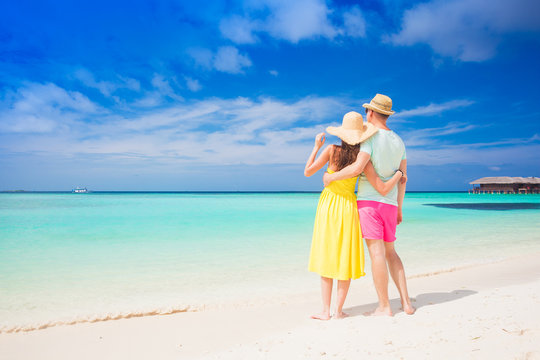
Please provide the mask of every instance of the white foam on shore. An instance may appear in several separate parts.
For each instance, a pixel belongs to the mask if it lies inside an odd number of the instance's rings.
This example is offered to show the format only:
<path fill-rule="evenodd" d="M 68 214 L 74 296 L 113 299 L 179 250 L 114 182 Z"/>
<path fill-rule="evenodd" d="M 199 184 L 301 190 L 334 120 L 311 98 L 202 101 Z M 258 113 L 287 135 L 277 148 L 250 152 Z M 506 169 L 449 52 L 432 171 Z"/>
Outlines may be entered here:
<path fill-rule="evenodd" d="M 89 316 L 67 320 L 50 321 L 41 323 L 12 326 L 5 326 L 0 329 L 0 334 L 5 333 L 9 333 L 26 332 L 45 329 L 47 328 L 64 325 L 73 325 L 83 323 L 91 323 L 115 320 L 127 319 L 132 318 L 150 316 L 169 315 L 178 313 L 199 311 L 200 309 L 190 306 L 186 306 L 184 307 L 162 309 L 147 311 L 140 311 L 120 313 L 115 313 L 93 316 Z"/>

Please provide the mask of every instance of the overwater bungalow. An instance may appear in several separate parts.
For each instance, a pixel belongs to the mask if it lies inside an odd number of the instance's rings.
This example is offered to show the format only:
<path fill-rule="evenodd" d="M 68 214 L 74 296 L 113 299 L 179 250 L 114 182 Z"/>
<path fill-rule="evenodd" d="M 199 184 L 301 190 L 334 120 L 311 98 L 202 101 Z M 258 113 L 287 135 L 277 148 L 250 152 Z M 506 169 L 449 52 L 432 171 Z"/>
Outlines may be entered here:
<path fill-rule="evenodd" d="M 493 194 L 540 194 L 540 178 L 536 177 L 484 177 L 473 181 L 469 183 L 474 187 L 468 191 L 469 193 L 478 194 L 482 194 L 486 193 Z"/>

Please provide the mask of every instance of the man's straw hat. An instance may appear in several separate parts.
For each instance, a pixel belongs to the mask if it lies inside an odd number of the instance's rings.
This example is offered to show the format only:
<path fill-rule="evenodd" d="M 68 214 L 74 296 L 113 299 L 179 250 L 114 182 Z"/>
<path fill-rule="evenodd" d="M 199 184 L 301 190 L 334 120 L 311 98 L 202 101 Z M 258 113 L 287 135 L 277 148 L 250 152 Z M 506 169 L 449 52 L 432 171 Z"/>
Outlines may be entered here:
<path fill-rule="evenodd" d="M 369 123 L 364 123 L 363 120 L 362 115 L 356 112 L 352 111 L 344 115 L 342 123 L 342 126 L 336 127 L 330 126 L 326 129 L 328 133 L 336 136 L 343 140 L 346 143 L 350 145 L 355 145 L 364 141 L 376 133 L 378 130 L 375 126 Z"/>
<path fill-rule="evenodd" d="M 392 109 L 392 102 L 391 98 L 385 95 L 380 94 L 376 94 L 369 104 L 365 103 L 362 106 L 366 108 L 385 115 L 391 115 L 395 113 Z"/>

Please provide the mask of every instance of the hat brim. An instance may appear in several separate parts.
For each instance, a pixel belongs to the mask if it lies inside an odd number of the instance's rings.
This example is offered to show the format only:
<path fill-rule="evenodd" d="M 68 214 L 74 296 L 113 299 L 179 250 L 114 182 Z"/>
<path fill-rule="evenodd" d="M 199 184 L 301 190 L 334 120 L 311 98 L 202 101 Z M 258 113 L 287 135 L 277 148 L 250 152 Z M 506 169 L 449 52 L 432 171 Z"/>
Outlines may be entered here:
<path fill-rule="evenodd" d="M 396 112 L 389 110 L 391 111 L 381 109 L 369 103 L 364 103 L 362 106 L 365 108 L 367 108 L 379 113 L 386 115 L 392 115 Z"/>
<path fill-rule="evenodd" d="M 334 135 L 338 137 L 346 143 L 350 145 L 356 145 L 366 140 L 370 137 L 374 135 L 378 130 L 375 126 L 369 123 L 363 123 L 363 130 L 357 130 L 345 129 L 341 126 L 335 127 L 330 126 L 326 129 L 329 134 Z"/>

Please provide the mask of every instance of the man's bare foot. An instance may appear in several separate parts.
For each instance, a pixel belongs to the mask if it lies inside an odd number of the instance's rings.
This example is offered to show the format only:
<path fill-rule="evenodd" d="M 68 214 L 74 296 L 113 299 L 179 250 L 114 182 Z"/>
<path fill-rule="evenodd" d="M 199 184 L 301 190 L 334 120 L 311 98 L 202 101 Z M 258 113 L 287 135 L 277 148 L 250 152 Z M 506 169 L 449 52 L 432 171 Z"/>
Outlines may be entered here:
<path fill-rule="evenodd" d="M 313 315 L 311 315 L 311 319 L 322 320 L 329 320 L 330 318 L 330 317 L 329 313 L 326 313 L 322 312 L 324 313 Z"/>
<path fill-rule="evenodd" d="M 390 307 L 384 308 L 378 307 L 374 310 L 369 312 L 365 312 L 364 315 L 367 316 L 394 316 Z"/>
<path fill-rule="evenodd" d="M 338 313 L 337 313 L 332 317 L 335 319 L 343 319 L 349 317 L 349 314 L 342 312 Z"/>
<path fill-rule="evenodd" d="M 415 313 L 416 309 L 409 303 L 407 304 L 402 305 L 403 310 L 407 315 L 411 315 Z"/>

